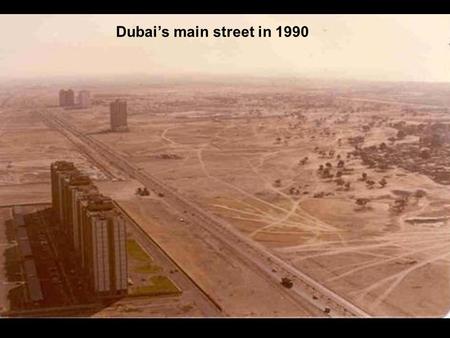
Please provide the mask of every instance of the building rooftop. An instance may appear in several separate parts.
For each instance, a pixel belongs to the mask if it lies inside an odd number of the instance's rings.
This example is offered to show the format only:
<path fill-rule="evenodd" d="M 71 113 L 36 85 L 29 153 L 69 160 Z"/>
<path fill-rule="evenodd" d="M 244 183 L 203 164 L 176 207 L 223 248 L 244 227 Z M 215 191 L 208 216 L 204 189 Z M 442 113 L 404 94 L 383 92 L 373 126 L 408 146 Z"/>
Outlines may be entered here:
<path fill-rule="evenodd" d="M 114 208 L 114 204 L 110 198 L 100 194 L 93 194 L 89 196 L 88 197 L 88 202 L 87 209 L 90 211 L 100 211 L 111 210 Z"/>
<path fill-rule="evenodd" d="M 56 170 L 66 171 L 67 170 L 76 170 L 75 166 L 73 162 L 63 161 L 57 161 L 51 164 L 51 166 Z"/>
<path fill-rule="evenodd" d="M 77 186 L 82 185 L 88 185 L 92 183 L 91 179 L 87 175 L 83 174 L 77 170 L 76 172 L 72 173 L 71 172 L 69 178 L 68 176 L 69 182 L 70 183 L 68 184 Z"/>

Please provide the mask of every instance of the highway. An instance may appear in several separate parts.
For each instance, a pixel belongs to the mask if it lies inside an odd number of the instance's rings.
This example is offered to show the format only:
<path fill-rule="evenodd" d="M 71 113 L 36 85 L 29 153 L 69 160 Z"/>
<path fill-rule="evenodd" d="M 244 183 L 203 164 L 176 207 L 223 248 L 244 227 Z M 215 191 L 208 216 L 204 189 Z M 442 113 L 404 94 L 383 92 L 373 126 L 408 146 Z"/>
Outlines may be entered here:
<path fill-rule="evenodd" d="M 43 120 L 50 126 L 59 131 L 73 142 L 82 143 L 85 150 L 93 154 L 89 157 L 95 161 L 106 162 L 142 183 L 146 187 L 164 195 L 165 200 L 176 210 L 181 214 L 188 211 L 183 217 L 193 224 L 202 228 L 226 245 L 248 267 L 276 285 L 283 294 L 300 304 L 303 308 L 307 307 L 313 316 L 346 317 L 370 317 L 369 314 L 307 275 L 268 251 L 265 247 L 241 234 L 228 223 L 205 211 L 174 189 L 146 172 L 139 169 L 108 146 L 90 136 L 83 133 L 70 124 L 50 113 L 39 113 Z M 280 282 L 282 277 L 290 277 L 294 284 L 292 288 L 288 289 L 282 286 Z"/>

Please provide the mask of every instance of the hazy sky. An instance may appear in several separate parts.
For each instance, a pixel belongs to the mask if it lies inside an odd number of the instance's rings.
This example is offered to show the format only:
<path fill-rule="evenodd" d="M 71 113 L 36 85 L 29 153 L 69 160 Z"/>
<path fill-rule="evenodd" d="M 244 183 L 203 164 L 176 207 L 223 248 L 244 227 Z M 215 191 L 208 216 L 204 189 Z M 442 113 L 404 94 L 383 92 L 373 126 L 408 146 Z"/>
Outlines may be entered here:
<path fill-rule="evenodd" d="M 96 75 L 138 73 L 157 74 L 182 74 L 199 73 L 214 74 L 283 75 L 356 78 L 357 79 L 384 80 L 450 81 L 450 15 L 0 15 L 0 76 L 13 77 Z M 159 25 L 169 28 L 198 26 L 212 28 L 243 28 L 260 25 L 274 29 L 279 25 L 309 25 L 309 36 L 305 38 L 200 38 L 196 39 L 164 38 L 116 38 L 116 25 L 123 25 L 131 28 L 138 25 L 144 28 Z"/>

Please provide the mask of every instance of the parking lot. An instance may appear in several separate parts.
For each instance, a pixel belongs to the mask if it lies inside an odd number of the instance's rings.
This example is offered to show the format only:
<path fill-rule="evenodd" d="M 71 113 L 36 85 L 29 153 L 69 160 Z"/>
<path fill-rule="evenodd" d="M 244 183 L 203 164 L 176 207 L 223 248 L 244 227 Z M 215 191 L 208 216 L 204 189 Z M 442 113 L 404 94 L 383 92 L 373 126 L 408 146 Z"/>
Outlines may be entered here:
<path fill-rule="evenodd" d="M 52 212 L 48 209 L 42 209 L 28 215 L 27 222 L 31 245 L 43 291 L 44 297 L 43 306 L 66 306 L 83 304 L 95 302 L 95 298 L 88 291 L 85 287 L 87 284 L 83 277 L 83 274 L 78 265 L 74 253 L 67 244 L 67 240 L 52 222 Z"/>
<path fill-rule="evenodd" d="M 5 245 L 9 244 L 6 260 L 2 265 L 10 272 L 8 278 L 2 278 L 2 300 L 2 311 L 10 311 L 15 312 L 76 306 L 87 304 L 94 304 L 98 301 L 93 294 L 87 289 L 87 283 L 79 266 L 76 257 L 67 244 L 67 240 L 53 221 L 51 209 L 47 207 L 30 207 L 19 208 L 23 215 L 19 217 L 20 222 L 15 221 L 13 209 L 2 218 L 5 228 L 2 234 L 5 238 Z M 9 225 L 8 230 L 5 225 Z"/>

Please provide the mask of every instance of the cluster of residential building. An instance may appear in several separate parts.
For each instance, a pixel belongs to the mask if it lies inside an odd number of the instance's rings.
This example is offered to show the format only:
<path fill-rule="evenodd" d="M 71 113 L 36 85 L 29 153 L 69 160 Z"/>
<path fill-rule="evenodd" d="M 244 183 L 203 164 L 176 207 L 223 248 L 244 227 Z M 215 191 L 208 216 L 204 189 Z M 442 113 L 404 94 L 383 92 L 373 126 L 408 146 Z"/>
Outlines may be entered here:
<path fill-rule="evenodd" d="M 90 92 L 86 90 L 83 90 L 79 91 L 76 101 L 75 98 L 75 94 L 73 90 L 71 89 L 66 90 L 62 89 L 59 92 L 59 105 L 62 107 L 82 108 L 86 108 L 90 107 L 91 103 L 90 98 Z"/>
<path fill-rule="evenodd" d="M 58 161 L 51 164 L 52 203 L 61 230 L 69 240 L 70 245 L 89 281 L 89 288 L 99 296 L 104 297 L 114 297 L 126 294 L 128 282 L 127 273 L 126 230 L 126 222 L 123 216 L 118 210 L 111 199 L 101 194 L 88 176 L 78 170 L 72 162 Z"/>

